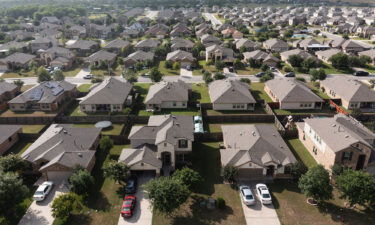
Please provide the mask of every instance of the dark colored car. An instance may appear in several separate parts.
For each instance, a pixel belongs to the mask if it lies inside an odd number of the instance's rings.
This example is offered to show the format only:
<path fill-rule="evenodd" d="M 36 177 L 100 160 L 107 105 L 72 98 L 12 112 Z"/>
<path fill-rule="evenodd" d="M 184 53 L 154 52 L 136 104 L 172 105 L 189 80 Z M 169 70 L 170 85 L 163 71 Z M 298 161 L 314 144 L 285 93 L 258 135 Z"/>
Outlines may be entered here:
<path fill-rule="evenodd" d="M 127 182 L 125 188 L 125 193 L 128 194 L 132 194 L 136 192 L 137 186 L 137 179 L 135 177 L 131 177 Z"/>
<path fill-rule="evenodd" d="M 285 76 L 286 77 L 295 77 L 295 73 L 293 72 L 288 72 L 290 73 L 286 73 Z"/>
<path fill-rule="evenodd" d="M 366 71 L 357 71 L 352 75 L 357 76 L 367 76 L 370 74 Z"/>
<path fill-rule="evenodd" d="M 235 71 L 234 67 L 229 67 L 228 70 L 229 72 L 234 73 Z"/>
<path fill-rule="evenodd" d="M 128 195 L 124 197 L 123 203 L 121 209 L 121 216 L 125 218 L 129 218 L 133 216 L 134 212 L 135 204 L 136 206 L 136 196 L 132 195 Z"/>
<path fill-rule="evenodd" d="M 257 77 L 261 77 L 265 75 L 267 73 L 263 72 L 260 72 L 255 75 Z"/>

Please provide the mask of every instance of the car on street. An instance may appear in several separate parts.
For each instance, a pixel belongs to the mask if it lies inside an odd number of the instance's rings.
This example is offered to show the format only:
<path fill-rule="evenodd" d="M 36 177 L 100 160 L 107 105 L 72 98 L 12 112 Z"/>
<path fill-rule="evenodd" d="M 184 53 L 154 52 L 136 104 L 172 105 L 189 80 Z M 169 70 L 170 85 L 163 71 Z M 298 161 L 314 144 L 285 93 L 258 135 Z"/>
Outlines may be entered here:
<path fill-rule="evenodd" d="M 49 194 L 53 187 L 53 182 L 51 181 L 45 181 L 39 186 L 33 196 L 33 199 L 36 201 L 43 201 L 47 196 Z"/>
<path fill-rule="evenodd" d="M 131 177 L 131 179 L 130 177 L 126 183 L 125 188 L 125 193 L 128 194 L 132 194 L 136 192 L 137 188 L 137 181 L 136 177 Z"/>
<path fill-rule="evenodd" d="M 285 77 L 295 77 L 295 73 L 293 72 L 289 72 L 285 74 Z"/>
<path fill-rule="evenodd" d="M 255 75 L 255 76 L 259 78 L 265 75 L 267 73 L 263 72 L 260 72 Z"/>
<path fill-rule="evenodd" d="M 270 204 L 272 203 L 272 199 L 270 194 L 269 191 L 269 190 L 265 184 L 260 183 L 256 185 L 256 189 L 258 197 L 262 204 Z"/>
<path fill-rule="evenodd" d="M 136 196 L 132 195 L 126 195 L 124 198 L 123 203 L 121 209 L 121 216 L 125 218 L 129 218 L 133 216 L 136 203 Z"/>
<path fill-rule="evenodd" d="M 86 79 L 92 79 L 94 76 L 91 74 L 87 74 L 86 76 L 85 74 L 83 78 Z"/>
<path fill-rule="evenodd" d="M 366 71 L 356 71 L 356 73 L 355 71 L 353 75 L 356 76 L 369 76 L 369 73 Z"/>
<path fill-rule="evenodd" d="M 243 185 L 239 187 L 240 191 L 241 198 L 245 205 L 255 205 L 256 203 L 256 201 L 252 192 L 249 186 Z"/>

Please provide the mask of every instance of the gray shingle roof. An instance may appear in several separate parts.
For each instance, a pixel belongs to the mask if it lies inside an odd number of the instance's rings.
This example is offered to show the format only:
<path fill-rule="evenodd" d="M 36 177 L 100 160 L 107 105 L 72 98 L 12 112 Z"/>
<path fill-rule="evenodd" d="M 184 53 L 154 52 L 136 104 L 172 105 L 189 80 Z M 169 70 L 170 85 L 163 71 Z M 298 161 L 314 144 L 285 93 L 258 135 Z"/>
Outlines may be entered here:
<path fill-rule="evenodd" d="M 163 81 L 153 84 L 149 89 L 145 101 L 146 104 L 161 104 L 162 102 L 183 101 L 188 101 L 189 99 L 189 89 L 191 89 L 191 86 L 183 81 L 179 80 L 176 82 L 167 82 Z"/>
<path fill-rule="evenodd" d="M 84 151 L 75 151 L 69 152 L 71 151 L 62 152 L 62 153 L 58 155 L 46 164 L 42 166 L 42 167 L 38 170 L 42 172 L 48 170 L 48 168 L 54 165 L 61 165 L 71 169 L 73 169 L 78 166 L 82 166 L 84 168 L 88 168 L 89 164 L 95 155 L 95 151 L 91 150 L 88 150 Z"/>
<path fill-rule="evenodd" d="M 213 82 L 209 85 L 209 93 L 211 100 L 212 103 L 220 103 L 224 104 L 239 103 L 256 103 L 255 99 L 254 98 L 251 94 L 249 89 L 249 85 L 243 82 L 241 82 L 237 80 L 226 79 L 224 80 L 217 80 Z"/>
<path fill-rule="evenodd" d="M 117 56 L 117 54 L 109 52 L 104 50 L 100 50 L 100 51 L 94 53 L 86 58 L 85 60 L 90 62 L 103 61 L 114 61 Z"/>
<path fill-rule="evenodd" d="M 19 52 L 15 53 L 14 53 L 3 59 L 0 60 L 4 62 L 14 63 L 25 64 L 34 59 L 37 56 L 23 53 L 17 53 Z"/>
<path fill-rule="evenodd" d="M 123 39 L 116 39 L 112 41 L 107 44 L 104 48 L 105 49 L 109 49 L 113 48 L 118 49 L 124 48 L 130 45 L 130 42 L 122 40 Z"/>
<path fill-rule="evenodd" d="M 16 132 L 22 128 L 22 126 L 18 125 L 0 125 L 0 144 L 1 144 L 14 134 Z"/>
<path fill-rule="evenodd" d="M 122 162 L 131 167 L 132 166 L 136 164 L 141 163 L 147 164 L 160 169 L 162 168 L 162 161 L 156 157 L 156 152 L 147 145 L 144 145 L 144 146 L 138 149 L 123 149 L 120 156 L 118 162 Z"/>
<path fill-rule="evenodd" d="M 15 84 L 6 82 L 4 81 L 0 81 L 0 96 L 7 92 L 13 91 L 13 90 L 17 89 L 17 86 Z"/>

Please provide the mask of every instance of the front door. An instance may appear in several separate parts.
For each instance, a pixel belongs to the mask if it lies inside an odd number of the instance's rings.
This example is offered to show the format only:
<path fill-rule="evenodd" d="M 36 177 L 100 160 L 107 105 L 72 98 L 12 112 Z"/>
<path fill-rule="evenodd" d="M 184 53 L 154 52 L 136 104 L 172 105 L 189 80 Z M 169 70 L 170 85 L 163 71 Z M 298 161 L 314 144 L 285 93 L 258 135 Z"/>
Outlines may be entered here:
<path fill-rule="evenodd" d="M 171 164 L 171 153 L 167 152 L 163 152 L 162 155 L 163 166 L 170 166 Z"/>
<path fill-rule="evenodd" d="M 356 169 L 357 170 L 361 170 L 363 169 L 366 157 L 366 155 L 359 155 L 357 162 Z"/>
<path fill-rule="evenodd" d="M 273 176 L 275 171 L 275 167 L 272 165 L 267 167 L 266 176 Z"/>

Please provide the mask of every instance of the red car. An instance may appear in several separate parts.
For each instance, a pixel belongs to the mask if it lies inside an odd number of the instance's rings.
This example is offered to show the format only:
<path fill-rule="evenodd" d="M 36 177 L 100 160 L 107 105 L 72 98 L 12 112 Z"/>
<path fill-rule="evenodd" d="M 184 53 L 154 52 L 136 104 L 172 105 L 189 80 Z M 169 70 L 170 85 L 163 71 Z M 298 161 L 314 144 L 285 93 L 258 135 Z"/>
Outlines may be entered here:
<path fill-rule="evenodd" d="M 133 214 L 134 209 L 136 204 L 136 197 L 133 195 L 128 195 L 124 197 L 123 203 L 121 209 L 121 214 L 124 218 L 128 218 L 132 216 Z"/>

